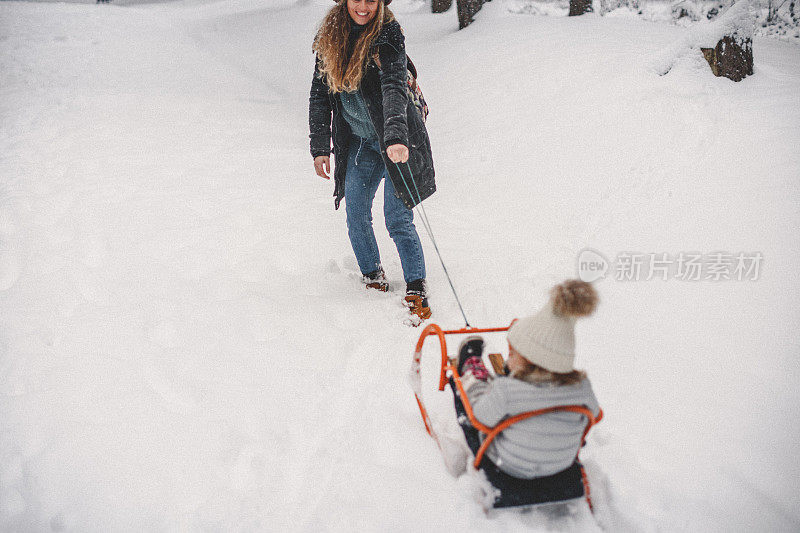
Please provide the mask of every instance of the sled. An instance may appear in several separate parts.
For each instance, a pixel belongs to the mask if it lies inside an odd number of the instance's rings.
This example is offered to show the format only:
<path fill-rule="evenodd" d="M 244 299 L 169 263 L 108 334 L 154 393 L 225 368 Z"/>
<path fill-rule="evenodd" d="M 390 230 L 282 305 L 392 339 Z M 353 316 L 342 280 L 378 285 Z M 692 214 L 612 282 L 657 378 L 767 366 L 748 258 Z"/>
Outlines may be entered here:
<path fill-rule="evenodd" d="M 423 345 L 429 336 L 436 336 L 439 340 L 441 351 L 441 362 L 438 388 L 441 392 L 449 382 L 455 398 L 457 414 L 467 416 L 472 426 L 485 436 L 475 455 L 472 467 L 483 472 L 494 490 L 490 509 L 530 507 L 585 499 L 590 510 L 594 511 L 586 472 L 577 455 L 573 464 L 565 470 L 550 476 L 531 479 L 520 479 L 502 472 L 485 454 L 490 444 L 503 430 L 516 423 L 529 418 L 557 411 L 577 412 L 588 419 L 582 437 L 581 448 L 591 427 L 602 419 L 602 409 L 596 418 L 589 409 L 581 405 L 564 405 L 521 413 L 503 420 L 494 427 L 488 427 L 477 420 L 464 390 L 457 367 L 457 356 L 451 359 L 447 353 L 446 336 L 482 333 L 493 333 L 507 331 L 510 326 L 493 328 L 467 328 L 455 330 L 444 330 L 435 324 L 429 324 L 421 333 L 415 350 L 409 378 L 427 432 L 434 440 L 439 448 L 443 449 L 422 399 L 421 374 L 421 358 Z M 496 374 L 501 374 L 502 365 L 498 360 L 500 354 L 490 354 L 491 362 Z"/>

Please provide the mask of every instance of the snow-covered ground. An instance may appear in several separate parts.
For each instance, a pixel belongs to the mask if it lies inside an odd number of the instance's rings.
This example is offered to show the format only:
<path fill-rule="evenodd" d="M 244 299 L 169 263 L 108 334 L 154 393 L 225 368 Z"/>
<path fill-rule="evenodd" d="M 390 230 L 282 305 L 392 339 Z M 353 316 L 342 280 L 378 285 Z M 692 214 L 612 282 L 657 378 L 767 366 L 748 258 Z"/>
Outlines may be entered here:
<path fill-rule="evenodd" d="M 185 0 L 166 3 L 0 3 L 0 531 L 516 531 L 554 527 L 590 531 L 596 527 L 587 517 L 553 523 L 543 513 L 484 515 L 471 496 L 472 478 L 451 479 L 424 429 L 406 379 L 418 330 L 404 326 L 400 262 L 378 215 L 375 226 L 394 293 L 365 293 L 347 240 L 343 210 L 333 211 L 332 185 L 314 176 L 307 148 L 307 96 L 313 64 L 311 37 L 331 0 Z M 626 17 L 534 16 L 510 12 L 520 1 L 496 0 L 486 5 L 474 25 L 458 33 L 455 12 L 432 16 L 419 0 L 394 0 L 427 101 L 439 190 L 424 206 L 472 325 L 494 327 L 539 309 L 551 284 L 576 274 L 577 255 L 588 246 L 612 260 L 622 253 L 762 253 L 760 278 L 750 281 L 618 281 L 613 271 L 597 285 L 603 302 L 596 316 L 579 325 L 579 365 L 588 370 L 606 415 L 582 453 L 595 483 L 600 524 L 611 531 L 795 531 L 800 529 L 800 472 L 795 445 L 798 423 L 800 257 L 800 47 L 756 37 L 754 75 L 739 84 L 713 77 L 699 52 L 681 46 L 690 30 Z M 428 239 L 424 236 L 435 322 L 453 328 L 464 323 Z M 426 353 L 426 390 L 436 418 L 448 416 L 449 393 L 435 393 L 435 350 Z"/>

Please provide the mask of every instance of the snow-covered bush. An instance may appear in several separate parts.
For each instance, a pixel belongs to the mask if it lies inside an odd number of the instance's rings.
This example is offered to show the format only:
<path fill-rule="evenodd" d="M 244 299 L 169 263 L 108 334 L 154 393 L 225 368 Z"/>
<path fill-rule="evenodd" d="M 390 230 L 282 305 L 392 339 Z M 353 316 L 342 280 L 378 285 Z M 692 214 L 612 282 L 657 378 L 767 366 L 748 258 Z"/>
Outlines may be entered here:
<path fill-rule="evenodd" d="M 626 9 L 641 14 L 641 8 L 642 0 L 596 0 L 596 3 L 599 5 L 598 14 L 603 15 L 619 9 Z"/>
<path fill-rule="evenodd" d="M 710 20 L 716 18 L 720 12 L 729 6 L 730 2 L 721 1 L 687 0 L 680 0 L 671 4 L 671 13 L 674 20 L 683 20 L 695 22 L 706 19 Z"/>
<path fill-rule="evenodd" d="M 716 19 L 733 4 L 731 0 L 594 0 L 595 12 L 603 16 L 628 14 L 656 22 L 665 22 L 688 26 L 700 21 Z M 800 43 L 800 0 L 751 0 L 755 12 L 755 36 L 771 36 Z M 507 0 L 507 8 L 509 12 L 521 14 L 546 15 L 562 15 L 569 6 L 569 2 L 565 0 Z"/>
<path fill-rule="evenodd" d="M 713 47 L 721 39 L 726 36 L 735 36 L 739 39 L 751 39 L 754 33 L 755 17 L 753 10 L 753 5 L 750 0 L 737 0 L 734 4 L 727 8 L 722 15 L 716 18 L 709 24 L 695 27 L 693 32 L 697 37 L 697 44 L 703 47 Z"/>
<path fill-rule="evenodd" d="M 800 6 L 796 0 L 762 0 L 757 13 L 756 35 L 770 35 L 786 39 L 800 40 Z"/>
<path fill-rule="evenodd" d="M 792 39 L 800 41 L 800 10 L 796 0 L 753 0 L 755 23 L 755 35 L 765 36 L 774 36 L 786 39 Z M 717 1 L 697 0 L 681 0 L 673 4 L 673 15 L 676 21 L 684 17 L 688 20 L 695 21 L 707 19 L 714 20 L 731 6 L 732 2 L 728 0 Z"/>

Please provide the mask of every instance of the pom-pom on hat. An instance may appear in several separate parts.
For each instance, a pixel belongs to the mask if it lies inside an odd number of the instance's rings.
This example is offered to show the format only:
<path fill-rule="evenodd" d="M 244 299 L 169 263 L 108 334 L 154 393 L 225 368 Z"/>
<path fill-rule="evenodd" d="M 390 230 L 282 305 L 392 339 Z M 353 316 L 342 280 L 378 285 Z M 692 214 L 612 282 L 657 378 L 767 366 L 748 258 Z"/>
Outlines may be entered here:
<path fill-rule="evenodd" d="M 590 284 L 579 280 L 568 280 L 552 288 L 550 302 L 535 315 L 523 318 L 515 322 L 508 330 L 507 339 L 511 346 L 528 361 L 551 372 L 558 373 L 568 373 L 574 370 L 575 346 L 574 326 L 577 318 L 592 314 L 596 307 L 598 299 L 596 292 Z"/>

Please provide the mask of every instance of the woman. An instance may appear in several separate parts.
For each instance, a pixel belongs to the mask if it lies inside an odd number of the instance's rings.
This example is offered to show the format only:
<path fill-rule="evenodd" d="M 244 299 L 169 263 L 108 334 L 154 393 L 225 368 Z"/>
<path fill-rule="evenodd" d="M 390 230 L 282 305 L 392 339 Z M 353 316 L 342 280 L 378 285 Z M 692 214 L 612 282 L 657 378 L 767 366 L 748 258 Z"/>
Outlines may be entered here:
<path fill-rule="evenodd" d="M 372 226 L 371 204 L 380 182 L 384 181 L 384 212 L 386 227 L 398 250 L 406 284 L 405 302 L 417 324 L 431 316 L 426 294 L 424 254 L 413 220 L 412 208 L 435 192 L 434 173 L 430 144 L 423 120 L 407 93 L 407 59 L 401 27 L 387 6 L 392 0 L 338 0 L 323 21 L 314 42 L 317 59 L 311 88 L 309 109 L 310 143 L 316 174 L 329 180 L 331 140 L 335 157 L 335 208 L 345 198 L 349 238 L 367 287 L 386 292 L 388 288 Z"/>

